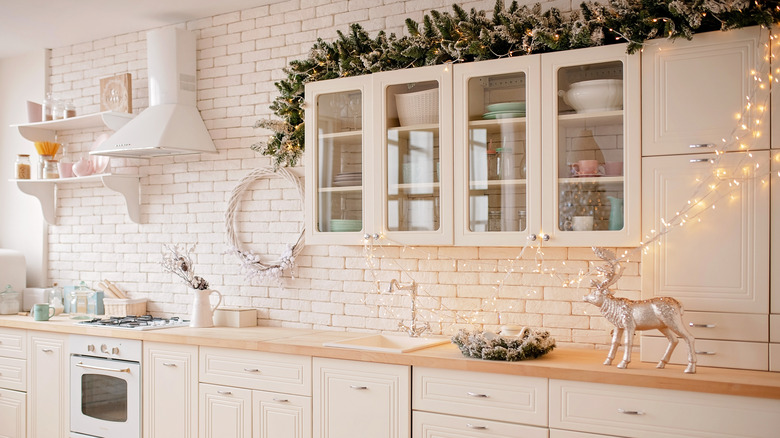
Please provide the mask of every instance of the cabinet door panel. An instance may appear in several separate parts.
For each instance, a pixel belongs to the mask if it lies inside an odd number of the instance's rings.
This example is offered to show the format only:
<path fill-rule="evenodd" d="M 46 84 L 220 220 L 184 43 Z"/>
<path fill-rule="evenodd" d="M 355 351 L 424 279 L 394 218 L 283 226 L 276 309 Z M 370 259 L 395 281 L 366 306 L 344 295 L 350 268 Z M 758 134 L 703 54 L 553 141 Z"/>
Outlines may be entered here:
<path fill-rule="evenodd" d="M 413 438 L 514 438 L 518 437 L 527 438 L 547 438 L 548 432 L 546 428 L 520 425 L 488 420 L 415 411 L 413 415 Z"/>
<path fill-rule="evenodd" d="M 220 438 L 224 437 L 247 438 L 251 437 L 252 421 L 251 411 L 252 395 L 252 390 L 206 384 L 199 384 L 199 391 L 199 410 L 200 414 L 199 423 L 199 438 Z"/>
<path fill-rule="evenodd" d="M 163 344 L 144 342 L 143 383 L 144 387 L 143 398 L 145 436 L 149 438 L 156 437 L 172 438 L 177 437 L 187 438 L 195 435 L 198 427 L 197 420 L 198 407 L 196 402 L 198 393 L 198 376 L 197 372 L 198 346 Z"/>
<path fill-rule="evenodd" d="M 0 437 L 17 438 L 26 438 L 26 394 L 23 392 L 11 391 L 13 390 L 0 389 Z"/>
<path fill-rule="evenodd" d="M 31 414 L 28 419 L 28 436 L 49 438 L 56 437 L 68 437 L 70 432 L 70 421 L 69 404 L 70 400 L 69 385 L 69 361 L 67 341 L 67 336 L 58 334 L 37 332 L 28 332 L 28 340 L 30 351 L 30 357 L 28 361 L 28 373 L 29 379 L 27 403 L 27 411 Z"/>
<path fill-rule="evenodd" d="M 260 391 L 253 391 L 253 438 L 310 438 L 312 434 L 312 402 L 311 397 L 298 396 Z"/>
<path fill-rule="evenodd" d="M 21 359 L 16 359 L 0 357 L 0 388 L 22 391 L 26 391 L 26 361 Z"/>
<path fill-rule="evenodd" d="M 695 35 L 692 41 L 677 40 L 669 41 L 660 39 L 652 41 L 642 52 L 643 88 L 643 130 L 643 155 L 685 154 L 702 150 L 690 145 L 722 145 L 722 139 L 731 137 L 733 129 L 738 128 L 738 121 L 734 116 L 749 104 L 745 96 L 752 96 L 750 101 L 764 105 L 768 100 L 768 89 L 752 92 L 754 80 L 750 72 L 760 67 L 769 33 L 756 27 L 725 32 L 712 32 Z M 766 149 L 769 145 L 769 111 L 764 111 L 758 118 L 767 131 L 752 145 L 751 149 Z M 733 150 L 738 150 L 739 145 L 735 144 Z M 710 71 L 718 74 L 702 73 Z"/>
<path fill-rule="evenodd" d="M 772 151 L 771 170 L 772 170 L 771 185 L 771 209 L 770 218 L 771 228 L 770 232 L 771 240 L 771 276 L 770 280 L 771 284 L 771 313 L 780 314 L 780 176 L 780 151 Z M 780 93 L 772 100 L 780 102 Z M 780 139 L 780 131 L 772 137 Z M 778 104 L 778 117 L 780 118 L 780 104 Z M 780 119 L 775 127 L 776 126 L 780 127 Z"/>
<path fill-rule="evenodd" d="M 314 437 L 319 438 L 367 437 L 378 438 L 409 438 L 411 426 L 410 385 L 410 367 L 406 366 L 314 358 Z"/>
<path fill-rule="evenodd" d="M 21 359 L 26 359 L 27 355 L 26 340 L 26 335 L 24 330 L 16 329 L 0 328 L 0 356 Z"/>
<path fill-rule="evenodd" d="M 643 167 L 643 212 L 646 234 L 662 229 L 661 218 L 668 222 L 690 201 L 696 204 L 690 211 L 686 225 L 675 227 L 659 238 L 660 244 L 652 244 L 643 258 L 642 294 L 644 298 L 659 296 L 671 296 L 680 300 L 688 310 L 758 313 L 768 314 L 769 302 L 769 188 L 764 179 L 734 177 L 743 180 L 736 188 L 728 187 L 733 182 L 724 175 L 733 175 L 734 168 L 740 168 L 748 157 L 743 153 L 730 153 L 721 156 L 717 167 L 706 161 L 716 159 L 715 155 L 694 155 L 644 158 Z M 763 169 L 768 168 L 768 151 L 752 153 Z M 703 192 L 695 193 L 703 187 L 699 181 L 722 182 L 714 191 L 705 186 Z M 711 177 L 717 170 L 725 178 L 715 181 Z M 714 209 L 711 202 L 717 199 Z"/>

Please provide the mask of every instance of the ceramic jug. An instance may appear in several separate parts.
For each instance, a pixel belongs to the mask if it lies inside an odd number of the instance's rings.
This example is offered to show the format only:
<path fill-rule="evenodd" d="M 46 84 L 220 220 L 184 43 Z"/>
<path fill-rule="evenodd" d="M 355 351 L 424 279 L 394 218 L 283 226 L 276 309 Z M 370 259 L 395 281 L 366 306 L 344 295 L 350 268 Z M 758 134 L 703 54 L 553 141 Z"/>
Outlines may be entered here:
<path fill-rule="evenodd" d="M 606 198 L 608 198 L 610 205 L 609 230 L 622 230 L 624 223 L 623 213 L 624 213 L 623 203 L 623 199 L 610 196 Z"/>
<path fill-rule="evenodd" d="M 192 307 L 192 311 L 190 319 L 190 327 L 213 327 L 213 312 L 218 307 L 222 300 L 222 295 L 218 291 L 205 289 L 207 290 L 195 290 L 193 291 L 195 295 Z M 218 303 L 212 307 L 210 301 L 210 295 L 214 293 L 218 295 Z"/>

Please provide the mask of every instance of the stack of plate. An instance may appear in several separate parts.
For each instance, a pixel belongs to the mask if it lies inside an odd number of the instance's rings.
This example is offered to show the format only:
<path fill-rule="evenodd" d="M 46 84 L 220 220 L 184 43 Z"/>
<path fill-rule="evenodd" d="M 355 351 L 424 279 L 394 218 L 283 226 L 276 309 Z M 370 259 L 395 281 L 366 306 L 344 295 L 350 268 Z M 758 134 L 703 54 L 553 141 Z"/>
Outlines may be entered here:
<path fill-rule="evenodd" d="M 362 185 L 362 172 L 348 172 L 337 174 L 333 179 L 333 186 L 338 187 L 354 186 L 358 186 Z"/>
<path fill-rule="evenodd" d="M 487 112 L 482 115 L 483 119 L 513 118 L 518 117 L 524 117 L 526 114 L 525 102 L 506 102 L 502 103 L 499 103 L 487 105 L 486 108 Z"/>
<path fill-rule="evenodd" d="M 330 224 L 330 232 L 349 232 L 360 231 L 362 228 L 362 220 L 331 219 Z"/>

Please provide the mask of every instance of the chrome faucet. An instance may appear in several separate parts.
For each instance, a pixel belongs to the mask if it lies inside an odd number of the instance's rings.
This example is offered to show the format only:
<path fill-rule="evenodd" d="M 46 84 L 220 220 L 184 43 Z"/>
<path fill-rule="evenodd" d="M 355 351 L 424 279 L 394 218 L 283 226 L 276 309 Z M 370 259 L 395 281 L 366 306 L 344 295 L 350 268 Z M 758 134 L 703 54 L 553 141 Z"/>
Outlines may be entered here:
<path fill-rule="evenodd" d="M 410 325 L 403 324 L 403 321 L 399 321 L 398 327 L 402 329 L 411 337 L 418 337 L 430 329 L 430 324 L 427 322 L 417 322 L 417 315 L 416 303 L 417 293 L 417 288 L 418 284 L 414 281 L 406 284 L 398 282 L 398 279 L 392 279 L 390 283 L 389 292 L 404 290 L 410 291 L 411 311 L 411 321 Z"/>

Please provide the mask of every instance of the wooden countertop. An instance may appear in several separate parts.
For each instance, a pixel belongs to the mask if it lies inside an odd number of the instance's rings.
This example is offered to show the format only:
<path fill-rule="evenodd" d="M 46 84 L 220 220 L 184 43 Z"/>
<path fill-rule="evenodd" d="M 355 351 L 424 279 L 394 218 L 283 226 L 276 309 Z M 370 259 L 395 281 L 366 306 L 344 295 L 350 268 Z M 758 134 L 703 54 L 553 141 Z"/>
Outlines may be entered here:
<path fill-rule="evenodd" d="M 68 318 L 59 316 L 45 322 L 38 322 L 27 316 L 0 316 L 0 327 L 35 330 L 181 344 L 238 349 L 395 364 L 472 371 L 633 386 L 780 399 L 780 373 L 703 367 L 697 367 L 697 373 L 690 375 L 683 372 L 685 366 L 669 365 L 664 369 L 655 369 L 655 363 L 640 362 L 636 354 L 627 370 L 602 365 L 607 351 L 570 348 L 558 348 L 539 359 L 517 362 L 486 361 L 463 356 L 454 344 L 446 344 L 402 354 L 345 349 L 321 346 L 325 342 L 366 336 L 366 333 L 270 327 L 228 328 L 224 327 L 204 328 L 184 327 L 142 331 L 78 325 Z"/>

